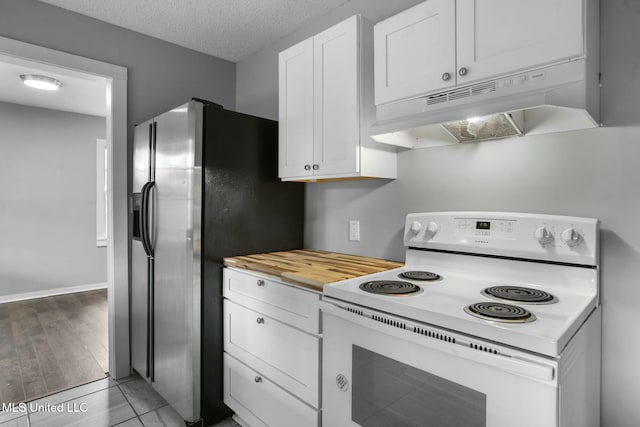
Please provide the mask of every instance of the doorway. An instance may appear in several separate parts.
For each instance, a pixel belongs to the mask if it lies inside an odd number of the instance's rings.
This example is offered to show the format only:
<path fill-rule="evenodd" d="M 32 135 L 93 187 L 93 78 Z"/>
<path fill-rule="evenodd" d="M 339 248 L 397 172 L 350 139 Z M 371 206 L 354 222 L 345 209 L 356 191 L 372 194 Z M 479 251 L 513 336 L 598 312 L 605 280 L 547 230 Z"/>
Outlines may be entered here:
<path fill-rule="evenodd" d="M 95 80 L 104 79 L 105 85 L 106 109 L 105 113 L 106 131 L 105 139 L 109 156 L 106 162 L 113 167 L 108 169 L 106 184 L 108 198 L 106 225 L 108 230 L 106 287 L 108 295 L 108 364 L 111 377 L 118 378 L 129 375 L 129 347 L 128 252 L 127 167 L 127 156 L 126 85 L 127 73 L 125 68 L 86 58 L 9 39 L 0 37 L 0 61 L 9 62 L 28 62 L 37 64 L 40 69 L 62 72 L 68 75 Z"/>

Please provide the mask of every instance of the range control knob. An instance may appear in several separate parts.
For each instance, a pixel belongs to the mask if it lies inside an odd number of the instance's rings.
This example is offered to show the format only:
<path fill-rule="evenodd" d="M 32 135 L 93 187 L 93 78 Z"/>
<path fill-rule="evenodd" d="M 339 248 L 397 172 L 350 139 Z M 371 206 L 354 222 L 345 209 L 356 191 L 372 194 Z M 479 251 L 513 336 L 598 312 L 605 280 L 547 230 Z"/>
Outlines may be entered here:
<path fill-rule="evenodd" d="M 574 247 L 578 245 L 582 242 L 583 238 L 581 234 L 576 230 L 572 227 L 571 227 L 564 230 L 561 234 L 561 239 L 570 247 Z"/>
<path fill-rule="evenodd" d="M 422 224 L 418 221 L 413 221 L 410 226 L 410 230 L 413 234 L 417 234 L 420 232 L 422 228 Z"/>
<path fill-rule="evenodd" d="M 439 228 L 438 224 L 435 222 L 432 221 L 428 223 L 426 227 L 426 233 L 430 235 L 431 236 L 435 235 L 438 232 Z"/>
<path fill-rule="evenodd" d="M 543 245 L 551 242 L 554 238 L 553 234 L 546 228 L 546 227 L 542 226 L 536 229 L 534 233 L 534 237 L 536 238 L 539 243 Z"/>

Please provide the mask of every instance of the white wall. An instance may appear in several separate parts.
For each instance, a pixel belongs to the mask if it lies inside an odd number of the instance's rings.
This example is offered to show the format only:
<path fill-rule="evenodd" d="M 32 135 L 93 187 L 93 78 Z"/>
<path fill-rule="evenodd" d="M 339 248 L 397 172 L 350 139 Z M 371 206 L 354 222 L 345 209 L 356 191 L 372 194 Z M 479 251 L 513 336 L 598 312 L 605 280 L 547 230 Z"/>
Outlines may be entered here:
<path fill-rule="evenodd" d="M 5 103 L 0 104 L 0 237 L 0 297 L 22 294 L 46 292 L 61 288 L 85 285 L 106 284 L 107 278 L 106 251 L 105 247 L 96 247 L 96 139 L 106 137 L 106 118 Z"/>
<path fill-rule="evenodd" d="M 603 313 L 602 425 L 606 427 L 640 426 L 640 406 L 637 402 L 640 391 L 640 371 L 637 367 L 640 354 L 637 326 L 640 322 L 640 224 L 640 196 L 640 65 L 640 2 L 624 0 L 601 0 L 601 67 L 603 84 L 601 106 L 604 128 L 539 136 L 400 152 L 398 159 L 399 178 L 392 181 L 380 180 L 307 184 L 305 243 L 308 247 L 401 260 L 404 252 L 401 236 L 404 217 L 408 212 L 455 210 L 488 210 L 543 213 L 595 217 L 602 221 L 602 259 L 601 274 Z M 277 119 L 277 52 L 355 13 L 361 13 L 375 22 L 419 1 L 389 2 L 382 0 L 352 0 L 340 9 L 284 38 L 273 46 L 237 64 L 237 107 L 240 111 Z M 348 242 L 348 219 L 360 219 L 362 241 Z"/>

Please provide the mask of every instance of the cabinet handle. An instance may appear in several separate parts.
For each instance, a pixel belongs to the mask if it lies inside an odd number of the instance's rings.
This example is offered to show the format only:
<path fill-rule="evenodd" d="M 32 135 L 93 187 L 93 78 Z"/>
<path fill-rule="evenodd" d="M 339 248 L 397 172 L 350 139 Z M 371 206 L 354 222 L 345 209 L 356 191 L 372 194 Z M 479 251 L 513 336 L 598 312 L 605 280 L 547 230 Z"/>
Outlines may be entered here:
<path fill-rule="evenodd" d="M 257 323 L 260 324 L 264 324 L 264 318 L 262 317 L 258 317 L 256 320 Z"/>
<path fill-rule="evenodd" d="M 314 164 L 313 166 L 313 170 L 319 170 L 319 166 L 318 164 Z"/>
<path fill-rule="evenodd" d="M 256 376 L 254 379 L 255 383 L 260 383 L 262 382 L 262 378 L 260 376 Z"/>
<path fill-rule="evenodd" d="M 311 166 L 308 164 L 307 163 L 304 167 L 304 169 L 308 171 L 311 170 Z"/>
<path fill-rule="evenodd" d="M 443 81 L 447 81 L 450 80 L 451 76 L 450 73 L 446 72 L 442 74 L 442 79 Z"/>
<path fill-rule="evenodd" d="M 468 69 L 466 67 L 462 67 L 458 70 L 458 74 L 461 76 L 465 76 L 468 72 Z"/>
<path fill-rule="evenodd" d="M 265 286 L 265 284 L 264 280 L 261 280 L 261 279 L 257 281 L 257 286 L 261 287 Z"/>

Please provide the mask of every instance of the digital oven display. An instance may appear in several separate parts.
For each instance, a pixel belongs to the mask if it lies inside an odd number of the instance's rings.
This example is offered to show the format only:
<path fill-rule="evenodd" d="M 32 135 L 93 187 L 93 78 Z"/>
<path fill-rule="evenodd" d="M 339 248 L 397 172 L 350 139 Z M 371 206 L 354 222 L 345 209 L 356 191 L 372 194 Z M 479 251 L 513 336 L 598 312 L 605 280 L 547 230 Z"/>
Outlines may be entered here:
<path fill-rule="evenodd" d="M 490 221 L 477 221 L 476 224 L 476 229 L 481 230 L 490 230 L 491 226 L 491 225 Z"/>

